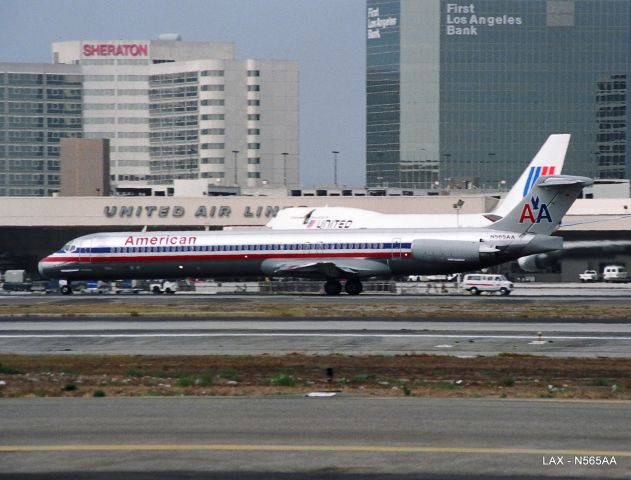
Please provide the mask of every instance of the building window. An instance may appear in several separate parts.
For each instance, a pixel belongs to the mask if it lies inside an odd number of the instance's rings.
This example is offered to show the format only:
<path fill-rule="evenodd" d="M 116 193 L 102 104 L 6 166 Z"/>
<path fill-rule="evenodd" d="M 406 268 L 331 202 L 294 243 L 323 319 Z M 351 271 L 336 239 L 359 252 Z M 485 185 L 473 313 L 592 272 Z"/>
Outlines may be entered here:
<path fill-rule="evenodd" d="M 118 81 L 147 81 L 149 80 L 149 76 L 145 75 L 118 75 L 117 78 Z"/>
<path fill-rule="evenodd" d="M 115 81 L 115 76 L 113 75 L 86 75 L 83 77 L 84 81 L 91 81 L 104 82 Z"/>
<path fill-rule="evenodd" d="M 248 114 L 247 117 L 248 120 L 260 120 L 260 114 Z"/>
<path fill-rule="evenodd" d="M 248 164 L 254 165 L 255 164 L 260 164 L 261 162 L 261 161 L 260 157 L 251 157 L 249 158 L 248 159 Z"/>
<path fill-rule="evenodd" d="M 25 85 L 39 85 L 43 84 L 44 77 L 40 74 L 14 73 L 8 73 L 8 83 L 11 84 L 16 85 L 20 84 Z"/>
<path fill-rule="evenodd" d="M 260 178 L 260 172 L 248 172 L 248 178 Z"/>
<path fill-rule="evenodd" d="M 247 91 L 260 91 L 260 85 L 248 85 L 247 87 Z"/>
<path fill-rule="evenodd" d="M 204 157 L 206 158 L 201 158 L 201 164 L 223 164 L 226 162 L 225 161 L 224 157 Z"/>
<path fill-rule="evenodd" d="M 260 143 L 248 143 L 247 146 L 248 149 L 260 149 Z"/>
<path fill-rule="evenodd" d="M 247 76 L 250 77 L 259 77 L 260 75 L 260 71 L 258 70 L 248 70 L 247 72 Z"/>

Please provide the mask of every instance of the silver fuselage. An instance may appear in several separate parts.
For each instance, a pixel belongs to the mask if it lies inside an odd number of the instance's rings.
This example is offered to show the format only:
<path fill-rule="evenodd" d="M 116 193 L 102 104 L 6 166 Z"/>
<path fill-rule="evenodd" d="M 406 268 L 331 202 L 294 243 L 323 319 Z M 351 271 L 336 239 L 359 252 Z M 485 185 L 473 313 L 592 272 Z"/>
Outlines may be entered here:
<path fill-rule="evenodd" d="M 554 237 L 482 229 L 367 230 L 315 232 L 311 231 L 224 231 L 220 232 L 174 231 L 104 233 L 81 236 L 39 262 L 39 271 L 44 277 L 70 280 L 81 279 L 169 278 L 202 277 L 257 277 L 288 276 L 310 278 L 390 277 L 394 275 L 447 273 L 469 271 L 502 263 L 526 255 L 562 249 L 562 239 Z M 329 264 L 342 266 L 345 273 L 326 269 L 314 273 L 303 266 Z"/>

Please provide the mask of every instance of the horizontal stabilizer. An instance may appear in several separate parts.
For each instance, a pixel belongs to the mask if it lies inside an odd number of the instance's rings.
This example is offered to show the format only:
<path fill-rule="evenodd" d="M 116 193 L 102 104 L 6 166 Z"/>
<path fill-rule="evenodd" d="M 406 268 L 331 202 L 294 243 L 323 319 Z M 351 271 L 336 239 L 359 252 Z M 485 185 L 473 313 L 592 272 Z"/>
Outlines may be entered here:
<path fill-rule="evenodd" d="M 589 186 L 593 184 L 592 178 L 576 176 L 564 175 L 562 176 L 552 176 L 543 178 L 543 181 L 538 184 L 542 188 L 549 188 L 561 186 L 568 186 L 577 185 L 581 187 Z"/>
<path fill-rule="evenodd" d="M 593 180 L 586 177 L 563 175 L 540 177 L 536 182 L 530 193 L 526 196 L 503 218 L 485 228 L 523 234 L 529 234 L 550 235 L 557 229 L 563 217 L 581 193 L 583 188 L 593 184 Z"/>

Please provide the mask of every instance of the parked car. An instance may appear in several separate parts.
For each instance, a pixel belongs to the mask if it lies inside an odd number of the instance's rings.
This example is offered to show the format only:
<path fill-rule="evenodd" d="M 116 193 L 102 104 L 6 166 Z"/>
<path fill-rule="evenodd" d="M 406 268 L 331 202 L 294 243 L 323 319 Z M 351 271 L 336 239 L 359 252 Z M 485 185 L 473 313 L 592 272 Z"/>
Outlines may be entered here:
<path fill-rule="evenodd" d="M 460 287 L 474 295 L 478 295 L 483 292 L 497 292 L 503 295 L 509 295 L 513 289 L 513 283 L 506 279 L 506 277 L 502 275 L 492 274 L 465 274 Z"/>
<path fill-rule="evenodd" d="M 583 273 L 579 274 L 579 278 L 581 282 L 585 283 L 586 282 L 596 282 L 599 280 L 599 276 L 597 271 L 595 270 L 585 270 Z"/>
<path fill-rule="evenodd" d="M 627 277 L 627 272 L 625 266 L 615 265 L 609 265 L 604 268 L 602 277 L 605 282 L 626 281 Z"/>

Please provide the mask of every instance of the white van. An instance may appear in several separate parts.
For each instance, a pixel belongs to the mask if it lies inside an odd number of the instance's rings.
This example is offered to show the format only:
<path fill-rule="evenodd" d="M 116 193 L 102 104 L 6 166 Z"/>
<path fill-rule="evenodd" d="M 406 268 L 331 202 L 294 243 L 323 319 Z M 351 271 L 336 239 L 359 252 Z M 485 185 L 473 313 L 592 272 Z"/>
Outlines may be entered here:
<path fill-rule="evenodd" d="M 626 281 L 627 277 L 627 272 L 625 267 L 617 265 L 609 265 L 604 268 L 602 277 L 603 281 L 607 282 Z"/>
<path fill-rule="evenodd" d="M 466 274 L 463 279 L 461 287 L 474 295 L 478 295 L 483 292 L 498 292 L 503 295 L 509 295 L 513 289 L 513 284 L 502 275 L 492 274 Z"/>

